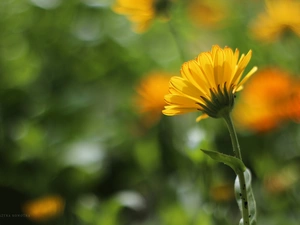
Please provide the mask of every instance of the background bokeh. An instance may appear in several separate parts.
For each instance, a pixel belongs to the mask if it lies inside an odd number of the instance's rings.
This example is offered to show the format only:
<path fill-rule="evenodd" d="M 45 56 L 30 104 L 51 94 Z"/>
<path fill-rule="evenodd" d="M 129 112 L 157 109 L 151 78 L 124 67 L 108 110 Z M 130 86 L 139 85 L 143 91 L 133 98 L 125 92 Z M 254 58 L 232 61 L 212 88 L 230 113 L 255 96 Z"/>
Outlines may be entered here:
<path fill-rule="evenodd" d="M 254 127 L 249 123 L 239 126 L 240 115 L 248 114 L 252 107 L 256 107 L 253 113 L 259 118 L 261 112 L 253 99 L 247 107 L 239 107 L 239 103 L 243 102 L 243 91 L 237 94 L 236 103 L 237 129 L 244 161 L 253 173 L 253 190 L 256 197 L 258 212 L 258 224 L 269 225 L 298 225 L 300 220 L 299 166 L 300 158 L 299 90 L 300 68 L 300 39 L 296 31 L 300 29 L 299 14 L 291 16 L 283 11 L 278 14 L 276 18 L 284 17 L 286 24 L 273 29 L 257 27 L 266 24 L 260 15 L 266 12 L 265 1 L 221 0 L 215 1 L 193 0 L 156 1 L 153 16 L 142 29 L 137 30 L 135 26 L 140 17 L 135 10 L 116 10 L 116 2 L 108 0 L 7 0 L 0 3 L 0 224 L 55 224 L 152 225 L 227 225 L 238 224 L 240 214 L 233 194 L 234 172 L 228 167 L 213 161 L 201 152 L 200 148 L 232 154 L 229 134 L 223 121 L 209 118 L 196 124 L 197 113 L 173 117 L 167 117 L 161 114 L 160 102 L 155 100 L 152 110 L 142 109 L 143 102 L 150 102 L 155 89 L 147 90 L 142 96 L 138 85 L 148 85 L 142 80 L 152 74 L 179 75 L 182 63 L 196 57 L 200 52 L 209 51 L 214 44 L 236 48 L 245 53 L 252 49 L 253 55 L 246 72 L 258 65 L 259 71 L 273 67 L 289 75 L 296 87 L 276 90 L 283 83 L 279 82 L 274 86 L 274 104 L 266 109 L 275 125 L 259 129 L 268 119 L 262 118 Z M 268 95 L 265 105 L 269 102 L 273 92 L 268 89 L 268 93 L 250 91 L 250 95 L 257 95 L 262 100 Z M 263 91 L 268 85 L 272 77 L 259 82 Z M 266 34 L 262 39 L 255 31 L 272 33 L 271 38 Z M 288 102 L 278 99 L 282 95 L 287 96 Z M 130 13 L 135 14 L 134 18 L 125 17 Z M 139 2 L 132 0 L 134 6 Z"/>

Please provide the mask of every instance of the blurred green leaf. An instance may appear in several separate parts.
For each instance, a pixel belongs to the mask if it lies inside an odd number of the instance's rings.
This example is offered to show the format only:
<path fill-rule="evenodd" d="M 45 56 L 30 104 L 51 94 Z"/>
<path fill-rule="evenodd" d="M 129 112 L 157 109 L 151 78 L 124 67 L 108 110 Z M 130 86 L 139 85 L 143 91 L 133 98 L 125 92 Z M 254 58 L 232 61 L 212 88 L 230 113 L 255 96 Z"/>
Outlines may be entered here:
<path fill-rule="evenodd" d="M 140 167 L 144 170 L 148 172 L 153 172 L 159 168 L 161 162 L 160 161 L 160 153 L 158 144 L 155 140 L 151 139 L 142 139 L 144 140 L 137 141 L 135 145 L 134 152 L 135 159 L 136 159 Z"/>
<path fill-rule="evenodd" d="M 162 224 L 167 225 L 177 225 L 188 224 L 188 218 L 187 214 L 181 206 L 177 204 L 173 204 L 168 206 L 167 206 L 162 209 L 161 210 L 162 220 Z"/>

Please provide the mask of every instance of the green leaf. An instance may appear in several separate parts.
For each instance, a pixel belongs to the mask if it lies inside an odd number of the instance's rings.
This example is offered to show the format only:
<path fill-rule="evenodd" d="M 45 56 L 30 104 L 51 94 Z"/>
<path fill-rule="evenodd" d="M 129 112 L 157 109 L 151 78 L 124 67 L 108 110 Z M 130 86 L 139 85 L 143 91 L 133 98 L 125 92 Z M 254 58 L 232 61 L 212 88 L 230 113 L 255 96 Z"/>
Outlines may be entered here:
<path fill-rule="evenodd" d="M 213 159 L 217 161 L 221 162 L 231 167 L 235 172 L 237 175 L 239 172 L 243 172 L 247 169 L 246 168 L 242 161 L 239 159 L 235 157 L 218 152 L 214 151 L 207 150 L 201 149 L 204 153 L 208 155 Z"/>

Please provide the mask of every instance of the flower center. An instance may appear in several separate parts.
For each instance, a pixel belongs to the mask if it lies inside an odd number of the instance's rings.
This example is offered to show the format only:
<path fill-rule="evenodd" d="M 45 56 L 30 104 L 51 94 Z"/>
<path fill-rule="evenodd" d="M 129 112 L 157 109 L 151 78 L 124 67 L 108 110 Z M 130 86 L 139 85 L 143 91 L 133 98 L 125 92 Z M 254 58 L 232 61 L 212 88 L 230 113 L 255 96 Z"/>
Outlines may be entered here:
<path fill-rule="evenodd" d="M 219 83 L 217 89 L 213 88 L 210 89 L 210 98 L 209 98 L 203 96 L 199 96 L 203 99 L 205 103 L 196 103 L 198 104 L 202 107 L 201 111 L 202 111 L 211 117 L 216 118 L 222 117 L 224 114 L 229 112 L 233 109 L 235 95 L 233 93 L 234 85 L 230 85 L 229 90 L 226 86 L 226 81 L 222 87 Z"/>

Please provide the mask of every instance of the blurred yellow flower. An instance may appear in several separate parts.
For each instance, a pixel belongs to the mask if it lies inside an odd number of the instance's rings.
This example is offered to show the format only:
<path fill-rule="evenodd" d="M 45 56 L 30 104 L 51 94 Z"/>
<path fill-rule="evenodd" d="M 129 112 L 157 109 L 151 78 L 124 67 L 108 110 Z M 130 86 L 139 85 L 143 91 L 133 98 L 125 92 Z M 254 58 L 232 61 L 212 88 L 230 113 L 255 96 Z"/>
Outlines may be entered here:
<path fill-rule="evenodd" d="M 245 55 L 243 53 L 239 59 L 239 51 L 237 48 L 234 53 L 231 48 L 227 47 L 223 49 L 216 45 L 215 44 L 210 52 L 204 52 L 198 55 L 196 59 L 186 62 L 182 65 L 181 72 L 182 77 L 172 77 L 170 81 L 169 94 L 165 96 L 165 100 L 168 105 L 163 109 L 163 114 L 171 116 L 197 111 L 203 112 L 203 114 L 196 119 L 198 121 L 209 116 L 215 118 L 222 117 L 226 113 L 230 112 L 234 103 L 235 93 L 239 91 L 243 88 L 243 85 L 248 79 L 257 69 L 257 67 L 253 67 L 247 75 L 241 80 L 242 75 L 251 58 L 252 53 L 251 50 Z"/>
<path fill-rule="evenodd" d="M 299 120 L 300 112 L 300 87 L 299 83 L 292 79 L 291 75 L 286 72 L 276 69 L 266 69 L 259 72 L 248 84 L 241 95 L 239 100 L 236 105 L 233 117 L 238 127 L 242 129 L 252 130 L 258 132 L 265 132 L 273 129 L 279 126 L 283 121 L 288 119 Z"/>
<path fill-rule="evenodd" d="M 47 196 L 26 202 L 23 206 L 23 211 L 28 215 L 30 219 L 37 221 L 47 220 L 59 215 L 63 212 L 65 204 L 65 201 L 59 196 L 53 195 L 51 196 Z"/>
<path fill-rule="evenodd" d="M 155 17 L 160 11 L 164 11 L 167 7 L 168 5 L 168 1 L 166 0 L 117 0 L 115 4 L 113 6 L 113 11 L 119 14 L 125 15 L 134 25 L 133 29 L 137 32 L 143 32 L 147 30 L 152 21 Z"/>
<path fill-rule="evenodd" d="M 219 26 L 221 21 L 226 17 L 226 8 L 222 1 L 217 0 L 213 1 L 207 0 L 194 0 L 190 2 L 187 9 L 188 11 L 188 15 L 191 19 L 191 21 L 195 23 L 197 25 L 204 26 L 212 28 L 213 27 L 217 27 Z"/>
<path fill-rule="evenodd" d="M 134 103 L 138 108 L 138 112 L 143 115 L 145 124 L 148 126 L 155 124 L 159 120 L 161 116 L 161 112 L 163 109 L 165 104 L 164 97 L 168 92 L 169 83 L 170 79 L 173 75 L 163 72 L 153 72 L 146 75 L 140 82 L 137 88 L 138 95 L 134 97 Z"/>
<path fill-rule="evenodd" d="M 234 191 L 233 184 L 225 183 L 220 183 L 222 184 L 213 185 L 210 189 L 209 193 L 211 198 L 215 201 L 221 202 L 232 201 L 230 200 L 234 199 Z"/>
<path fill-rule="evenodd" d="M 295 33 L 300 37 L 300 1 L 296 0 L 266 0 L 266 12 L 259 14 L 257 18 L 253 23 L 251 27 L 251 31 L 255 37 L 261 40 L 268 41 L 274 41 L 283 34 L 287 32 L 291 31 Z"/>

